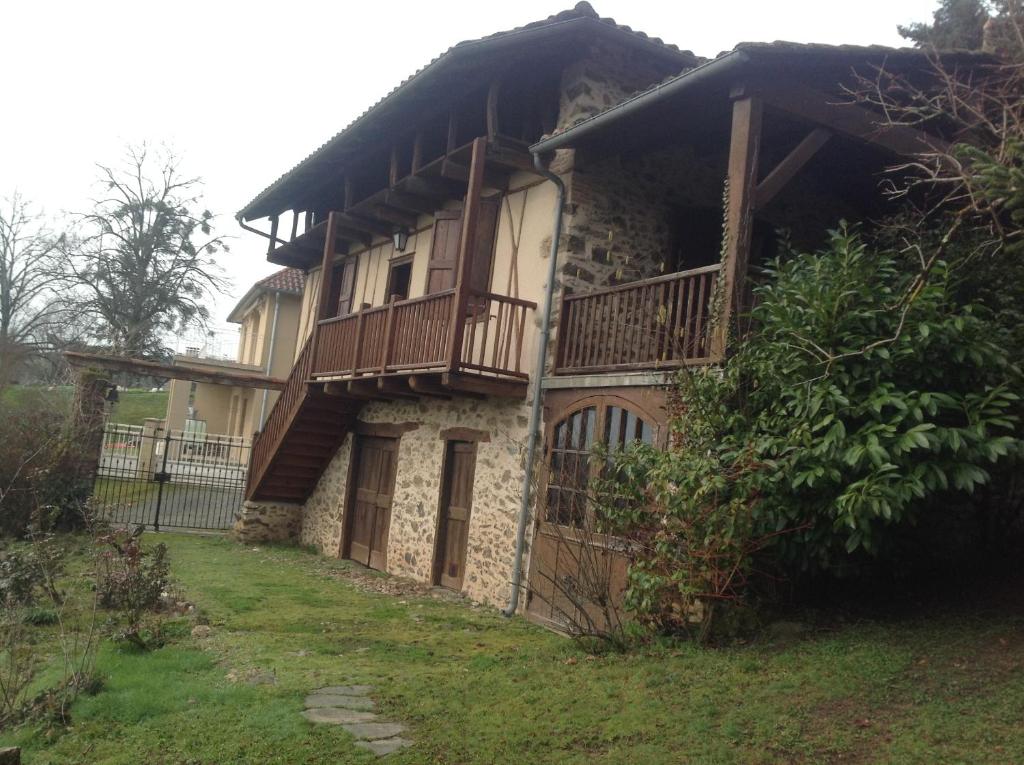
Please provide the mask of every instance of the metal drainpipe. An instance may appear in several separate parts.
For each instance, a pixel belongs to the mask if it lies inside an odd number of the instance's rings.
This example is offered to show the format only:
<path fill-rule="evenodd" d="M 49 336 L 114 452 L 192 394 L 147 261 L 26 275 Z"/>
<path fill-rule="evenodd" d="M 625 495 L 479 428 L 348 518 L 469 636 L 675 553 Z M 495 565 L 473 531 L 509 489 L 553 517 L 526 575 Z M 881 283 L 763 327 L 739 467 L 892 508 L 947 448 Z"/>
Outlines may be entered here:
<path fill-rule="evenodd" d="M 268 359 L 266 367 L 266 374 L 270 378 L 274 354 L 274 346 L 278 322 L 280 302 L 280 293 L 278 290 L 275 294 L 275 303 L 273 320 L 271 326 L 270 343 L 268 353 Z M 264 389 L 262 400 L 258 430 L 262 431 L 264 426 L 269 393 L 269 389 Z"/>
<path fill-rule="evenodd" d="M 502 614 L 507 617 L 514 616 L 518 608 L 522 575 L 522 562 L 525 546 L 525 538 L 530 512 L 533 466 L 540 426 L 542 381 L 546 365 L 550 334 L 550 325 L 557 268 L 557 258 L 562 225 L 562 215 L 565 193 L 565 184 L 559 177 L 544 166 L 538 154 L 533 154 L 534 167 L 540 174 L 555 184 L 557 188 L 557 198 L 543 313 L 540 338 L 534 375 L 531 380 L 532 398 L 524 478 L 521 492 L 522 498 L 517 527 L 515 555 L 509 604 Z"/>

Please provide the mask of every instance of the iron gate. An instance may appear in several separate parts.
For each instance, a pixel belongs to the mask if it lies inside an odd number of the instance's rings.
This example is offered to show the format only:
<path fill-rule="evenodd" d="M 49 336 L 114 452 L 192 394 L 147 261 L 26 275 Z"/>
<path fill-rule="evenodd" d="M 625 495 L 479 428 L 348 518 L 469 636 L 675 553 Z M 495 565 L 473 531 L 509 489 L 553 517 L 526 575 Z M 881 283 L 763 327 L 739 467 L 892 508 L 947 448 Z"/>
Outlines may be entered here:
<path fill-rule="evenodd" d="M 252 443 L 245 439 L 180 431 L 167 431 L 109 423 L 105 427 L 102 449 L 95 478 L 93 496 L 95 510 L 113 525 L 144 525 L 157 530 L 164 528 L 223 530 L 231 528 L 243 500 Z"/>

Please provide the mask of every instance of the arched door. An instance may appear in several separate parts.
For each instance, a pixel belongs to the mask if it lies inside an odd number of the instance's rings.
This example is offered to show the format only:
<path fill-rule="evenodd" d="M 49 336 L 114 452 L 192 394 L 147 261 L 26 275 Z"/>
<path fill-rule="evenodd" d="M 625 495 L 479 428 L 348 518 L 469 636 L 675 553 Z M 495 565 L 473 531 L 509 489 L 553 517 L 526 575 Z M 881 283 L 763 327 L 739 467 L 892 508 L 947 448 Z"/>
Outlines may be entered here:
<path fill-rule="evenodd" d="M 592 456 L 595 444 L 603 443 L 612 451 L 637 441 L 650 444 L 656 443 L 659 428 L 650 414 L 639 409 L 635 404 L 617 396 L 592 396 L 576 402 L 554 421 L 547 431 L 545 483 L 539 507 L 531 554 L 528 612 L 531 618 L 561 628 L 579 622 L 583 608 L 591 619 L 601 621 L 600 609 L 593 608 L 593 601 L 602 594 L 616 600 L 621 599 L 628 562 L 622 541 L 598 533 L 588 493 L 591 482 L 601 467 Z"/>

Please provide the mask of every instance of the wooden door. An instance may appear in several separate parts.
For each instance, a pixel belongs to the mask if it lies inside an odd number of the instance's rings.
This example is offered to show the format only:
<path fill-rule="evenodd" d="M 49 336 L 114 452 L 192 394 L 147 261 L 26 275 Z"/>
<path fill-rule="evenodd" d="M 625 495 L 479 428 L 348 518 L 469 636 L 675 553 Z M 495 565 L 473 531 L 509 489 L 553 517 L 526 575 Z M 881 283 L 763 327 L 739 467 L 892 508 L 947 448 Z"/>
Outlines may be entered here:
<path fill-rule="evenodd" d="M 467 553 L 468 531 L 471 512 L 476 456 L 476 443 L 451 440 L 448 445 L 441 491 L 441 501 L 437 543 L 435 553 L 435 583 L 457 591 L 461 590 L 464 577 Z"/>
<path fill-rule="evenodd" d="M 356 443 L 355 485 L 350 496 L 350 515 L 348 553 L 346 557 L 378 570 L 385 571 L 391 505 L 396 471 L 397 439 L 370 437 L 359 437 Z"/>

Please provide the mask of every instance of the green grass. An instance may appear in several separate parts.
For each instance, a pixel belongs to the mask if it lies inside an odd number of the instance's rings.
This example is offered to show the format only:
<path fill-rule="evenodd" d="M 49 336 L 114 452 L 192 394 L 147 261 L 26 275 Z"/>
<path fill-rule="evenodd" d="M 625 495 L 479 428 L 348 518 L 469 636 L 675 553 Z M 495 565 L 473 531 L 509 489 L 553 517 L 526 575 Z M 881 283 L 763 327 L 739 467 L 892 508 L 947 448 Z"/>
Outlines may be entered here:
<path fill-rule="evenodd" d="M 289 548 L 250 548 L 214 538 L 161 535 L 170 547 L 173 573 L 182 590 L 214 627 L 212 638 L 192 640 L 187 619 L 169 625 L 179 637 L 165 648 L 142 655 L 105 644 L 97 665 L 107 679 L 103 691 L 74 704 L 72 728 L 56 736 L 30 725 L 0 736 L 0 743 L 24 746 L 26 763 L 374 763 L 337 727 L 308 725 L 300 715 L 304 694 L 317 687 L 351 682 L 373 684 L 383 715 L 407 723 L 416 746 L 390 756 L 387 763 L 645 763 L 820 763 L 824 762 L 1007 763 L 1024 761 L 1024 619 L 1018 613 L 932 615 L 893 622 L 860 622 L 781 645 L 763 641 L 718 650 L 668 643 L 629 654 L 588 654 L 585 648 L 520 620 L 505 620 L 488 609 L 431 599 L 401 598 L 362 592 L 345 580 L 350 565 Z M 276 673 L 276 685 L 252 685 L 227 679 L 251 671 Z"/>
<path fill-rule="evenodd" d="M 118 390 L 119 401 L 112 406 L 110 418 L 110 422 L 132 425 L 142 425 L 145 418 L 164 419 L 166 412 L 168 395 L 166 391 L 153 392 L 146 390 Z M 4 402 L 15 406 L 22 405 L 38 405 L 51 400 L 58 406 L 67 406 L 74 389 L 70 386 L 59 386 L 51 389 L 45 386 L 11 386 L 0 392 Z"/>
<path fill-rule="evenodd" d="M 146 418 L 164 419 L 166 414 L 168 395 L 167 391 L 154 392 L 143 390 L 119 390 L 118 395 L 119 401 L 113 405 L 109 421 L 121 424 L 134 425 L 142 425 Z"/>

